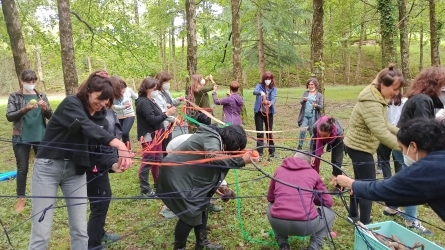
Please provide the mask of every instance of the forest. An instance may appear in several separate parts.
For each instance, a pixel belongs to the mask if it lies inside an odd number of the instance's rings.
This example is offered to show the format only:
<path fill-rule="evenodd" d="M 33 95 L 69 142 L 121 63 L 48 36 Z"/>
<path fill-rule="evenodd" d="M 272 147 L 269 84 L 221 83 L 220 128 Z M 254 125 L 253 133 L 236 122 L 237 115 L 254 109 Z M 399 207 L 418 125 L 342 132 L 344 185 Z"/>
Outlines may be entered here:
<path fill-rule="evenodd" d="M 39 72 L 41 88 L 48 92 L 72 93 L 91 71 L 98 69 L 107 69 L 111 74 L 121 76 L 134 86 L 138 85 L 141 79 L 162 70 L 170 72 L 173 76 L 173 90 L 183 90 L 189 75 L 196 72 L 206 75 L 212 74 L 218 83 L 225 84 L 235 78 L 247 88 L 255 85 L 264 70 L 272 71 L 277 77 L 279 87 L 301 86 L 310 75 L 319 78 L 327 85 L 357 85 L 369 83 L 380 69 L 390 63 L 395 63 L 407 79 L 413 78 L 422 68 L 432 65 L 440 65 L 443 48 L 441 44 L 445 3 L 441 1 L 391 0 L 324 0 L 305 1 L 301 0 L 230 0 L 77 0 L 73 1 L 63 0 L 54 1 L 40 0 L 2 0 L 2 13 L 0 17 L 6 25 L 0 25 L 0 54 L 1 94 L 5 94 L 17 88 L 17 73 L 29 66 Z"/>

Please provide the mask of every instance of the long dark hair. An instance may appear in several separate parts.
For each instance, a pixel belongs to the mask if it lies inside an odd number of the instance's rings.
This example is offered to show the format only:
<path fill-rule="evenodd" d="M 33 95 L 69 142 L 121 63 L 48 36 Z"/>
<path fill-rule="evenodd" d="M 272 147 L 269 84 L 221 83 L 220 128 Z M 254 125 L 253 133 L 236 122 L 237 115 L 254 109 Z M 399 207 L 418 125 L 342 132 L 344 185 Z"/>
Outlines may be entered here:
<path fill-rule="evenodd" d="M 96 99 L 103 100 L 108 100 L 107 107 L 109 108 L 113 105 L 114 97 L 114 91 L 112 83 L 109 78 L 107 72 L 103 70 L 99 70 L 90 74 L 86 81 L 80 85 L 76 94 L 77 98 L 81 101 L 84 107 L 89 107 L 89 100 L 88 95 L 94 92 L 102 92 Z"/>
<path fill-rule="evenodd" d="M 261 83 L 264 87 L 265 85 L 265 81 L 266 79 L 270 79 L 271 81 L 270 85 L 267 87 L 272 88 L 276 87 L 275 86 L 274 76 L 273 76 L 272 72 L 268 71 L 267 71 L 265 72 L 264 72 L 261 78 Z"/>

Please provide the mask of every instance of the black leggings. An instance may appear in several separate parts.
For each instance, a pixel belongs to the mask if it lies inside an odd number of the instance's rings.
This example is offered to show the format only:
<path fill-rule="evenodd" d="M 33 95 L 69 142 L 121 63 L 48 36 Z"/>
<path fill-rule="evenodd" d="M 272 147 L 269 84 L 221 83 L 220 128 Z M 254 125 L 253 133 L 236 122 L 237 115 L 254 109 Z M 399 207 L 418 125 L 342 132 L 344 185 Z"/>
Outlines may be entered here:
<path fill-rule="evenodd" d="M 192 229 L 193 227 L 195 234 L 197 243 L 199 240 L 199 231 L 202 230 L 206 230 L 207 223 L 208 217 L 208 212 L 204 211 L 202 213 L 202 224 L 196 226 L 192 226 L 188 224 L 180 219 L 178 221 L 175 228 L 175 241 L 179 242 L 183 242 L 187 241 L 188 236 Z"/>
<path fill-rule="evenodd" d="M 374 159 L 372 154 L 352 149 L 346 146 L 346 151 L 351 159 L 352 161 L 354 172 L 354 176 L 356 180 L 364 180 L 371 181 L 376 179 L 376 175 L 375 164 Z M 358 205 L 360 210 L 360 221 L 364 224 L 369 224 L 372 206 L 372 201 L 358 198 L 355 194 L 350 197 L 350 212 L 349 216 L 354 217 L 358 216 Z"/>

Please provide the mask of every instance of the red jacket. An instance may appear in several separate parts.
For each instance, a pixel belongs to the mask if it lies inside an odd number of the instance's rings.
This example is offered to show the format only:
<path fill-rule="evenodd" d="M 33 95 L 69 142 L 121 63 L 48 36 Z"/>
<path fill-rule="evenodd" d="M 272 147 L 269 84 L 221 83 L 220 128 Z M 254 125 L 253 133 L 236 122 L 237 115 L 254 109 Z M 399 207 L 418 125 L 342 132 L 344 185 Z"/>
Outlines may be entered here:
<path fill-rule="evenodd" d="M 274 180 L 271 180 L 267 197 L 267 200 L 273 204 L 271 207 L 271 213 L 272 217 L 281 219 L 301 221 L 305 221 L 314 219 L 319 215 L 315 205 L 328 207 L 332 207 L 333 203 L 332 195 L 318 193 L 319 198 L 320 196 L 323 202 L 317 197 L 317 193 L 301 190 L 300 192 L 295 188 L 287 186 Z M 305 161 L 299 158 L 292 158 L 294 157 L 284 159 L 282 164 L 275 172 L 274 177 L 279 180 L 292 185 L 312 190 L 327 191 L 326 187 L 317 172 Z"/>

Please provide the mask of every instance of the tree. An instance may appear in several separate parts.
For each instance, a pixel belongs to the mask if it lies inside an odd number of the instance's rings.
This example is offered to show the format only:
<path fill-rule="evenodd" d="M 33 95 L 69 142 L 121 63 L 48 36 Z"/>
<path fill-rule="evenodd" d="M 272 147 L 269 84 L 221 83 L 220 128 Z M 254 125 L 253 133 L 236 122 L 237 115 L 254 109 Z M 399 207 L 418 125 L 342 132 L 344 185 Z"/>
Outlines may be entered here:
<path fill-rule="evenodd" d="M 396 63 L 395 51 L 395 47 L 394 32 L 395 28 L 394 25 L 395 21 L 394 16 L 394 6 L 392 0 L 378 0 L 378 4 L 377 8 L 380 13 L 380 24 L 381 42 L 382 64 L 382 68 L 386 68 L 389 63 Z"/>
<path fill-rule="evenodd" d="M 411 78 L 410 74 L 409 53 L 409 41 L 408 32 L 409 34 L 408 27 L 408 16 L 406 10 L 406 0 L 398 0 L 399 10 L 399 19 L 400 41 L 400 47 L 401 63 L 402 73 L 405 79 L 409 81 Z"/>
<path fill-rule="evenodd" d="M 436 15 L 435 4 L 435 0 L 429 0 L 429 5 L 430 25 L 430 35 L 431 55 L 431 65 L 435 66 L 439 66 L 440 64 L 439 49 L 439 41 L 437 33 L 437 24 Z"/>
<path fill-rule="evenodd" d="M 258 7 L 257 20 L 257 25 L 258 45 L 258 51 L 260 78 L 260 80 L 265 71 L 265 64 L 264 39 L 263 35 L 262 18 L 262 12 L 261 7 Z"/>
<path fill-rule="evenodd" d="M 60 37 L 62 64 L 63 75 L 66 95 L 71 95 L 77 93 L 78 82 L 78 78 L 75 63 L 74 46 L 73 42 L 72 29 L 69 0 L 58 0 L 59 27 Z"/>
<path fill-rule="evenodd" d="M 322 66 L 323 62 L 323 48 L 324 28 L 323 24 L 324 20 L 323 0 L 313 0 L 313 16 L 311 36 L 311 57 L 313 72 L 314 74 L 314 68 L 318 68 L 319 71 Z M 319 79 L 320 85 L 319 92 L 323 94 L 324 90 L 323 77 Z"/>
<path fill-rule="evenodd" d="M 196 6 L 194 0 L 185 0 L 186 14 L 186 19 L 187 41 L 187 69 L 190 76 L 197 73 L 197 48 L 196 15 Z"/>
<path fill-rule="evenodd" d="M 1 3 L 4 17 L 8 34 L 10 39 L 10 43 L 13 55 L 16 73 L 18 78 L 20 81 L 20 75 L 23 70 L 30 68 L 30 65 L 26 51 L 25 43 L 23 38 L 22 31 L 17 9 L 15 4 L 15 0 L 2 0 Z M 21 84 L 19 80 L 20 88 Z"/>

